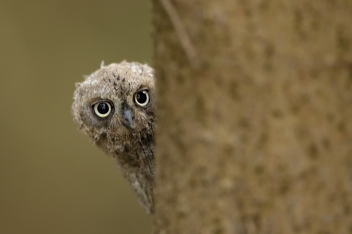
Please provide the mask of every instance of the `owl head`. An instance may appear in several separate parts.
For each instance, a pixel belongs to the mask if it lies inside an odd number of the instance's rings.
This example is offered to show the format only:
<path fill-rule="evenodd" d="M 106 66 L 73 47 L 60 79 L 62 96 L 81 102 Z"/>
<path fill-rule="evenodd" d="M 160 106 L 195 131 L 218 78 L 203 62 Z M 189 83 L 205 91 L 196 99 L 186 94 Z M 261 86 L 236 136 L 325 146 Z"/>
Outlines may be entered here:
<path fill-rule="evenodd" d="M 105 151 L 114 154 L 129 150 L 135 145 L 150 140 L 154 132 L 154 113 L 155 107 L 154 84 L 154 72 L 152 68 L 147 65 L 134 62 L 133 63 L 123 62 L 118 64 L 114 63 L 107 66 L 103 66 L 89 76 L 81 83 L 77 83 L 72 108 L 74 119 L 82 130 L 90 137 L 93 142 L 99 146 Z"/>

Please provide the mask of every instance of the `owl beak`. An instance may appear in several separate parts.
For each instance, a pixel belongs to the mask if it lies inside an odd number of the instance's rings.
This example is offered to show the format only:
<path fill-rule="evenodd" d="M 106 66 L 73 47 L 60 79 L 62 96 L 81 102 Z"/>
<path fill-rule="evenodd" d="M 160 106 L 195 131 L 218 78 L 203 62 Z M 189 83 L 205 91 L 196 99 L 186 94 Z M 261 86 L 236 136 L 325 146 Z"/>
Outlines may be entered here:
<path fill-rule="evenodd" d="M 129 107 L 125 107 L 123 113 L 123 117 L 125 121 L 123 121 L 123 124 L 130 129 L 133 129 L 135 127 L 134 122 L 134 115 L 132 111 Z"/>

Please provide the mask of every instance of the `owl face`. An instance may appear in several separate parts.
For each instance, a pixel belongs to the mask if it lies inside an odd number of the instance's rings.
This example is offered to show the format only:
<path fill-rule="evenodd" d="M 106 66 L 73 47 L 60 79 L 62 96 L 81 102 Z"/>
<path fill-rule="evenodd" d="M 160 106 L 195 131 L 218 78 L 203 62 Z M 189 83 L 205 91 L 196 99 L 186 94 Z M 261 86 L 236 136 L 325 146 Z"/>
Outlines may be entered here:
<path fill-rule="evenodd" d="M 103 67 L 87 77 L 85 81 L 78 84 L 74 96 L 74 102 L 72 108 L 75 121 L 79 124 L 80 129 L 86 132 L 93 142 L 100 146 L 106 151 L 113 151 L 113 152 L 126 150 L 134 141 L 141 141 L 154 131 L 154 111 L 155 107 L 154 82 L 153 70 L 149 66 L 136 63 L 131 63 L 123 62 L 119 64 L 113 64 Z"/>

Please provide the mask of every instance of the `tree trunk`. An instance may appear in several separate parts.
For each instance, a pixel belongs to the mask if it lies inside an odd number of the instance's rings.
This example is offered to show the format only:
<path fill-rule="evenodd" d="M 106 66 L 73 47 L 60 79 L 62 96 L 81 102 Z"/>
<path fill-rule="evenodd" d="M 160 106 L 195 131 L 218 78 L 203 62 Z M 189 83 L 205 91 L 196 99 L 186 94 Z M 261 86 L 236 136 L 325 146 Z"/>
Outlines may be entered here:
<path fill-rule="evenodd" d="M 153 0 L 155 51 L 155 63 L 158 92 L 155 213 L 154 220 L 154 233 L 262 233 L 266 234 L 285 233 L 352 233 L 352 23 L 352 0 L 331 1 L 325 0 L 312 1 L 304 0 L 290 1 L 234 0 L 202 1 L 176 0 Z"/>

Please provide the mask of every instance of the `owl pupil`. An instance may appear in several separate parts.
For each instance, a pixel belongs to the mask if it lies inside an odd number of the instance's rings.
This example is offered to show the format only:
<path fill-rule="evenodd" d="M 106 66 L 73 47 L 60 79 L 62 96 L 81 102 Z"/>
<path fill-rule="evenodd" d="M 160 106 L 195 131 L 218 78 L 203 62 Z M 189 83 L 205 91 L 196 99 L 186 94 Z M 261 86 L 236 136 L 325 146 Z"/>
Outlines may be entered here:
<path fill-rule="evenodd" d="M 138 103 L 140 103 L 142 104 L 146 102 L 147 98 L 146 94 L 142 92 L 138 92 L 140 93 L 137 93 L 137 98 L 136 96 Z"/>
<path fill-rule="evenodd" d="M 105 114 L 109 112 L 109 106 L 105 103 L 101 103 L 99 104 L 97 109 L 100 114 Z"/>

